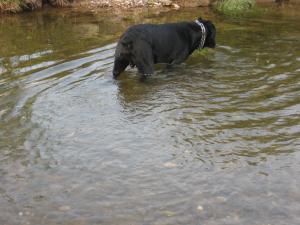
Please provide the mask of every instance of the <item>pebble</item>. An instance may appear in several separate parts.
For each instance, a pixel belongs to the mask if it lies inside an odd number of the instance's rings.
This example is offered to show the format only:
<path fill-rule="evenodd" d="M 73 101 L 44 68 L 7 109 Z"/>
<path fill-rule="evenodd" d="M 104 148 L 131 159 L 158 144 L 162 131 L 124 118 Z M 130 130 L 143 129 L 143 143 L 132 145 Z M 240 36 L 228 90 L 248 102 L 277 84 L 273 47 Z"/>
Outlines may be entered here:
<path fill-rule="evenodd" d="M 59 209 L 61 211 L 65 211 L 63 212 L 68 211 L 71 209 L 71 208 L 72 207 L 66 205 L 64 206 L 60 206 Z"/>
<path fill-rule="evenodd" d="M 173 5 L 174 9 L 179 10 L 180 8 L 180 6 L 178 4 L 174 3 Z"/>
<path fill-rule="evenodd" d="M 162 165 L 166 168 L 173 168 L 177 167 L 177 164 L 172 162 L 167 162 Z"/>
<path fill-rule="evenodd" d="M 219 196 L 215 199 L 217 199 L 217 201 L 222 203 L 226 202 L 226 198 L 221 196 Z"/>
<path fill-rule="evenodd" d="M 203 211 L 203 208 L 200 204 L 197 208 L 198 211 Z"/>
<path fill-rule="evenodd" d="M 176 213 L 172 211 L 166 211 L 168 210 L 164 211 L 163 210 L 163 214 L 169 217 L 175 216 L 176 214 Z"/>

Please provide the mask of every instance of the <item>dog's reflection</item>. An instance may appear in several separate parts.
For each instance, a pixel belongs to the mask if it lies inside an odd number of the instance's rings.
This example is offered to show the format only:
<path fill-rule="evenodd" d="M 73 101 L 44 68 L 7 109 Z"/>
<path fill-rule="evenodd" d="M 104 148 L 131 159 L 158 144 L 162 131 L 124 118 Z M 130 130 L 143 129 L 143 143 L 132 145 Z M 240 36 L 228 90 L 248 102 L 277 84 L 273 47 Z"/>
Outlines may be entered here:
<path fill-rule="evenodd" d="M 209 86 L 208 84 L 213 77 L 213 75 L 199 69 L 198 66 L 193 63 L 189 65 L 182 64 L 175 67 L 167 67 L 164 65 L 156 66 L 157 74 L 152 75 L 146 79 L 141 78 L 135 70 L 126 71 L 116 82 L 118 89 L 118 99 L 124 110 L 134 111 L 139 110 L 146 111 L 162 105 L 163 104 L 169 104 L 172 102 L 178 102 L 180 98 L 182 100 L 186 97 L 181 95 L 187 95 L 191 97 Z"/>
<path fill-rule="evenodd" d="M 118 99 L 123 107 L 128 110 L 133 109 L 131 110 L 136 110 L 143 107 L 145 108 L 151 104 L 155 104 L 155 99 L 156 97 L 164 86 L 163 82 L 158 82 L 160 81 L 153 76 L 149 79 L 145 79 L 137 75 L 136 71 L 126 71 L 122 77 L 116 82 L 118 87 Z"/>

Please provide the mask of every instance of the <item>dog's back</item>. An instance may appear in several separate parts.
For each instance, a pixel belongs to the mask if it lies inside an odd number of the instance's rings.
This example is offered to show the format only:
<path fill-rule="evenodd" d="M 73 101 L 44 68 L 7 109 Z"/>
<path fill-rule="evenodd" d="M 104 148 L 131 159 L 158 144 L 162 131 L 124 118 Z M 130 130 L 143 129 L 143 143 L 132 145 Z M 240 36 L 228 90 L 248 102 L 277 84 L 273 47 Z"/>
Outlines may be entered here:
<path fill-rule="evenodd" d="M 145 24 L 135 25 L 131 27 L 124 33 L 120 39 L 116 52 L 118 54 L 120 51 L 123 54 L 129 55 L 133 49 L 134 46 L 138 47 L 141 41 L 146 43 L 151 46 L 155 59 L 155 63 L 171 63 L 172 59 L 180 52 L 184 51 L 184 48 L 186 48 L 186 43 L 190 42 L 188 35 L 186 35 L 187 31 L 187 22 L 183 22 L 179 23 L 174 23 L 154 25 L 155 24 Z"/>

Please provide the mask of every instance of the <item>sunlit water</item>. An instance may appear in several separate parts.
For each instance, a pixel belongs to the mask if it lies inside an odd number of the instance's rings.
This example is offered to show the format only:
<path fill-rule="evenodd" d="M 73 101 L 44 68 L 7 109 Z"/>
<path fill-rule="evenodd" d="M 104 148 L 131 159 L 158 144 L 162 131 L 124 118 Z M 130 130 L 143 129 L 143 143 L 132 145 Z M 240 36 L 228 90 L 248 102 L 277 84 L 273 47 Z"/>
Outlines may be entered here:
<path fill-rule="evenodd" d="M 141 14 L 104 12 L 93 15 L 84 13 L 58 10 L 0 17 L 0 224 L 92 224 L 129 225 L 150 224 L 261 225 L 300 225 L 300 25 L 300 8 L 293 7 L 269 8 L 265 13 L 254 17 L 230 19 L 216 14 L 206 9 L 192 9 L 168 12 L 158 14 L 146 11 Z M 217 28 L 217 48 L 206 55 L 193 55 L 185 64 L 169 69 L 159 65 L 156 69 L 157 74 L 142 82 L 135 70 L 129 70 L 117 80 L 113 80 L 111 73 L 116 42 L 121 33 L 131 24 L 150 22 L 154 23 L 170 21 L 192 20 L 200 16 L 213 20 Z"/>

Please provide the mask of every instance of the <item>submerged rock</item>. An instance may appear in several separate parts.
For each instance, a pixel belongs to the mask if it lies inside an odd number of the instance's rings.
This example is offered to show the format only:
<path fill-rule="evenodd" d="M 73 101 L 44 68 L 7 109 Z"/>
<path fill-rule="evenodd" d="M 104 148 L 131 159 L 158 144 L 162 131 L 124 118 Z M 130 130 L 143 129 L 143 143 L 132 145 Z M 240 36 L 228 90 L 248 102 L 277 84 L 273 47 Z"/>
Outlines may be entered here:
<path fill-rule="evenodd" d="M 162 165 L 166 168 L 173 168 L 177 167 L 177 164 L 173 162 L 167 162 Z"/>
<path fill-rule="evenodd" d="M 204 210 L 203 206 L 199 205 L 197 208 L 198 211 L 203 211 Z"/>
<path fill-rule="evenodd" d="M 162 211 L 162 214 L 168 217 L 171 217 L 176 215 L 176 212 L 172 211 L 164 210 L 166 211 Z"/>
<path fill-rule="evenodd" d="M 62 206 L 61 207 L 60 205 L 59 210 L 65 212 L 70 210 L 72 208 L 70 206 L 66 205 Z"/>

